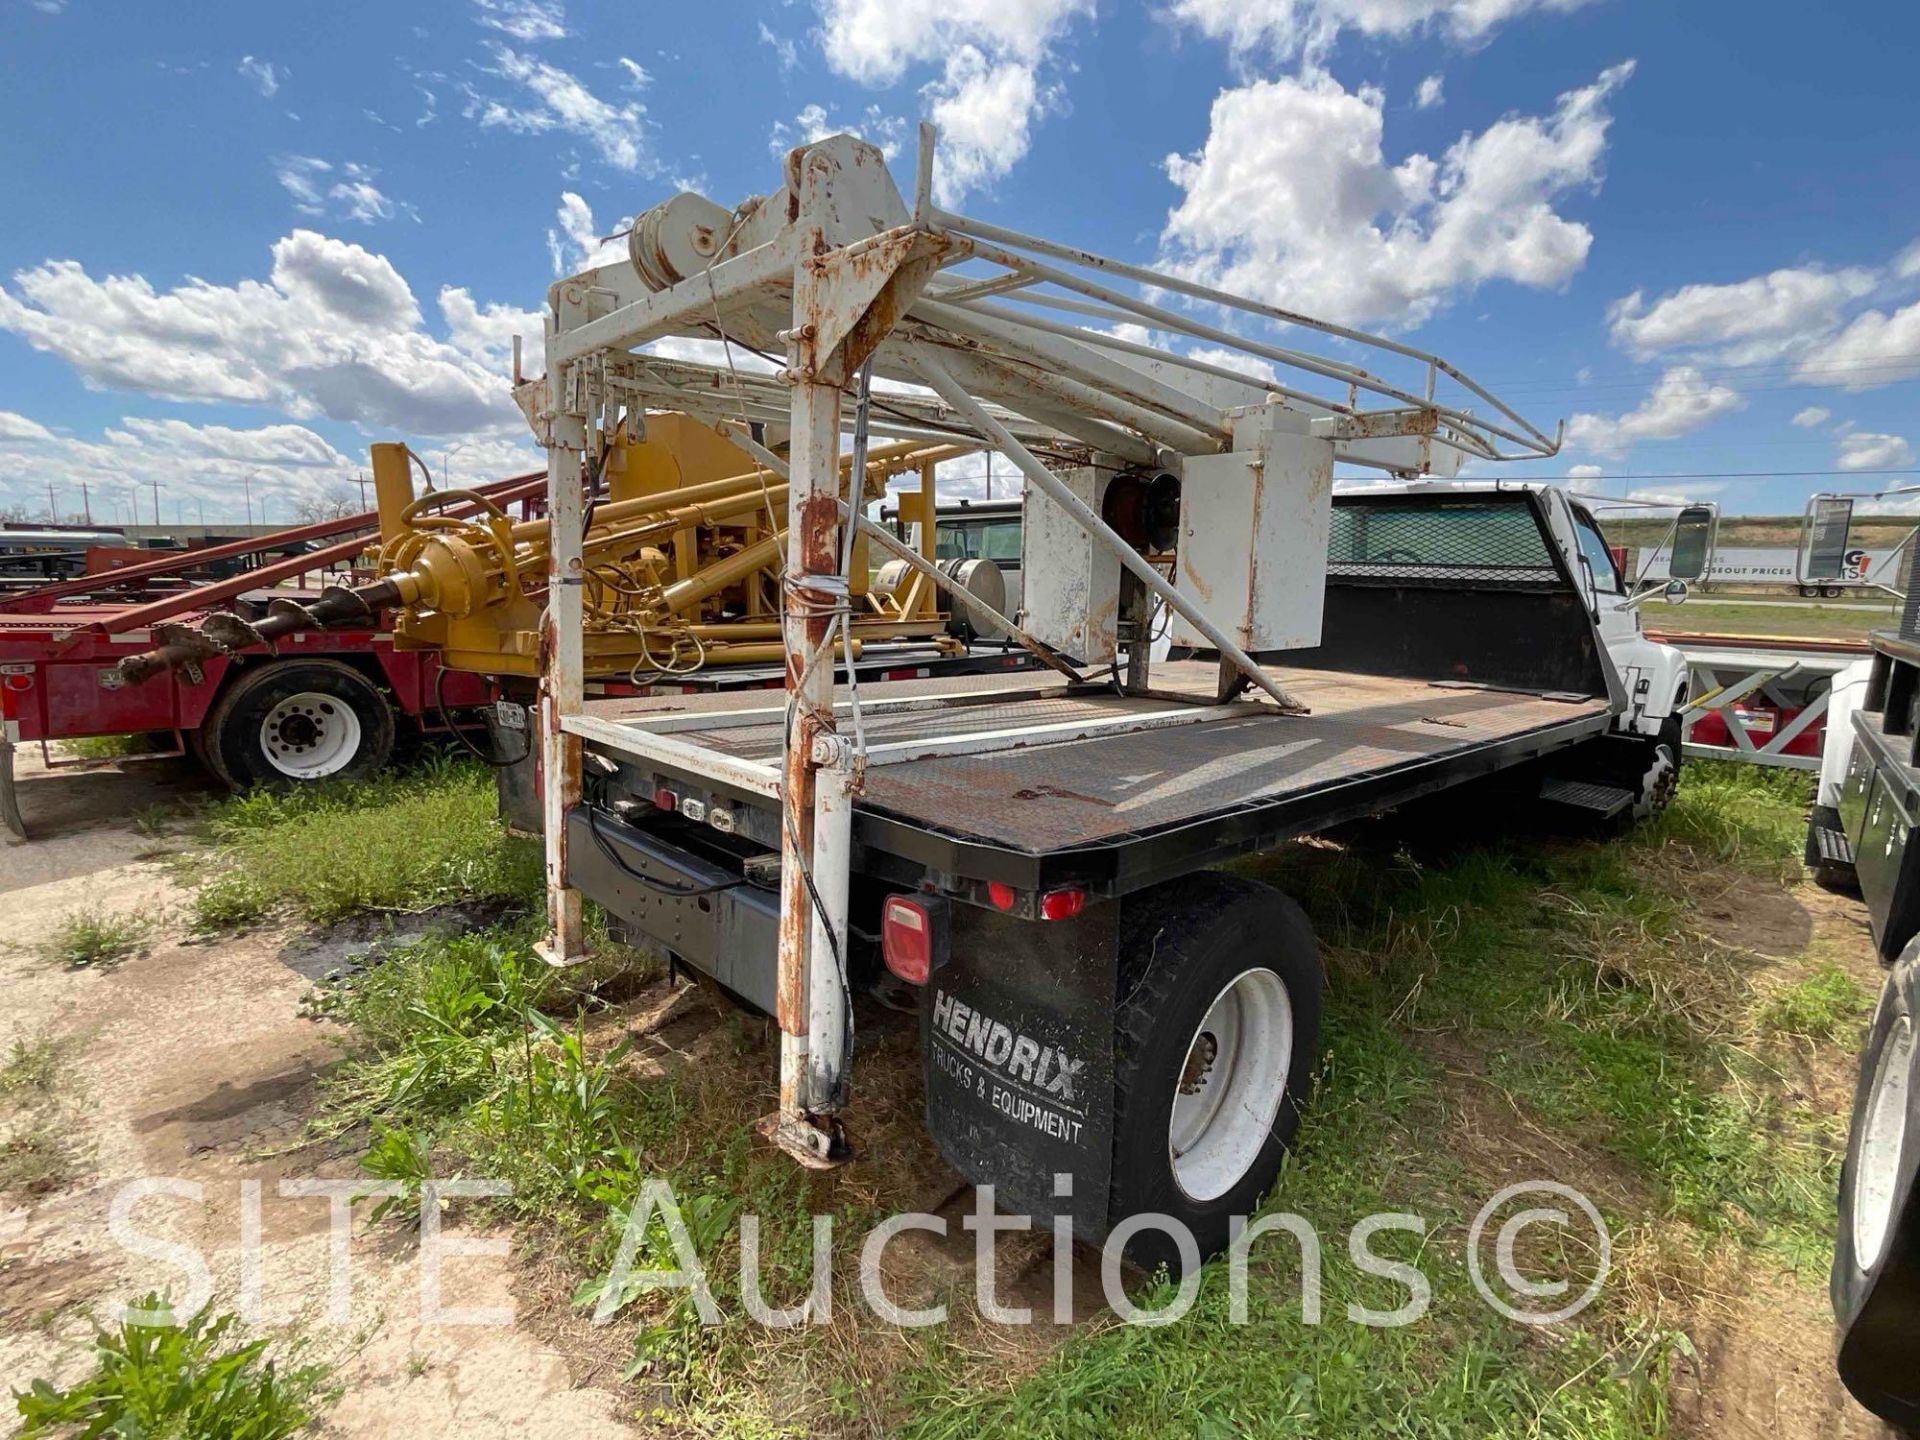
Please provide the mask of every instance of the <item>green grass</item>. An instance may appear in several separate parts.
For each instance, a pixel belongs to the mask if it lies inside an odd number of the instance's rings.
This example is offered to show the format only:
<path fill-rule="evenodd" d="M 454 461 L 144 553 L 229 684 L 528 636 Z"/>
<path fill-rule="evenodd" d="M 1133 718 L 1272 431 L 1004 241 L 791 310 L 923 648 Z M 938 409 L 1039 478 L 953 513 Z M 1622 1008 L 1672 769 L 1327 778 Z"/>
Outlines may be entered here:
<path fill-rule="evenodd" d="M 31 1039 L 21 1038 L 14 1041 L 4 1062 L 0 1064 L 0 1099 L 16 1102 L 37 1100 L 51 1097 L 62 1074 L 64 1058 L 61 1044 L 50 1035 L 44 1034 Z"/>
<path fill-rule="evenodd" d="M 1863 640 L 1869 631 L 1897 624 L 1898 607 L 1882 605 L 1871 611 L 1841 608 L 1845 604 L 1871 603 L 1875 597 L 1866 594 L 1833 604 L 1783 598 L 1776 604 L 1716 604 L 1711 598 L 1694 598 L 1677 607 L 1667 607 L 1656 600 L 1643 606 L 1643 623 L 1646 629 L 1675 634 L 1718 634 Z"/>
<path fill-rule="evenodd" d="M 285 1440 L 307 1427 L 337 1396 L 325 1364 L 285 1364 L 271 1357 L 267 1340 L 239 1341 L 233 1315 L 212 1318 L 205 1310 L 178 1323 L 160 1296 L 150 1294 L 117 1330 L 98 1330 L 94 1344 L 96 1367 L 91 1377 L 65 1389 L 37 1379 L 28 1390 L 14 1392 L 24 1437 L 109 1436 L 132 1440 Z"/>
<path fill-rule="evenodd" d="M 891 1059 L 862 1057 L 862 1162 L 827 1177 L 800 1172 L 747 1129 L 771 1101 L 771 1038 L 742 1024 L 732 1046 L 688 1064 L 637 1067 L 620 1011 L 647 967 L 549 971 L 528 950 L 536 922 L 406 946 L 381 965 L 321 991 L 319 1010 L 349 1027 L 353 1049 L 329 1079 L 322 1132 L 364 1134 L 368 1180 L 400 1182 L 390 1218 L 415 1222 L 422 1180 L 461 1173 L 510 1179 L 515 1193 L 497 1208 L 580 1304 L 591 1304 L 641 1181 L 671 1181 L 730 1325 L 704 1328 L 678 1293 L 621 1296 L 635 1373 L 667 1423 L 707 1434 L 864 1433 L 879 1422 L 917 1440 L 959 1436 L 1658 1436 L 1667 1432 L 1668 1370 L 1701 1268 L 1711 1263 L 1813 1287 L 1830 1246 L 1839 1130 L 1793 1094 L 1765 1047 L 1789 1042 L 1831 1055 L 1852 1044 L 1866 996 L 1837 969 L 1761 961 L 1700 933 L 1702 896 L 1742 897 L 1796 879 L 1807 784 L 1798 774 L 1696 763 L 1669 815 L 1622 842 L 1543 840 L 1427 846 L 1366 830 L 1345 844 L 1290 847 L 1242 866 L 1302 900 L 1321 936 L 1329 968 L 1323 1073 L 1299 1143 L 1266 1207 L 1309 1216 L 1326 1239 L 1323 1323 L 1302 1316 L 1296 1246 L 1277 1235 L 1255 1249 L 1249 1325 L 1230 1324 L 1224 1266 L 1209 1265 L 1194 1310 L 1166 1329 L 1083 1326 L 1057 1346 L 990 1336 L 959 1293 L 949 1325 L 906 1335 L 865 1320 L 773 1333 L 739 1320 L 736 1219 L 760 1214 L 770 1301 L 789 1305 L 806 1287 L 810 1216 L 838 1216 L 837 1315 L 856 1308 L 851 1237 L 879 1217 L 925 1203 L 927 1169 L 911 1036 Z M 1504 1184 L 1545 1174 L 1590 1189 L 1618 1238 L 1615 1277 L 1595 1308 L 1544 1336 L 1498 1317 L 1470 1292 L 1464 1234 L 1480 1203 Z M 1392 1306 L 1405 1292 L 1352 1266 L 1343 1241 L 1354 1220 L 1386 1209 L 1419 1213 L 1432 1227 L 1416 1248 L 1435 1295 L 1429 1316 L 1406 1329 L 1372 1330 L 1345 1320 L 1347 1302 Z M 308 822 L 305 812 L 228 828 L 230 843 Z M 457 796 L 471 781 L 455 770 L 432 784 Z M 384 813 L 398 793 L 343 814 Z"/>
<path fill-rule="evenodd" d="M 507 901 L 535 907 L 542 898 L 541 859 L 537 845 L 509 835 L 497 817 L 493 777 L 480 765 L 436 758 L 414 769 L 359 781 L 282 790 L 260 789 L 220 803 L 204 818 L 221 866 L 197 891 L 191 921 L 200 934 L 227 932 L 281 912 L 324 925 L 362 912 L 415 912 L 450 902 Z"/>
<path fill-rule="evenodd" d="M 1857 1038 L 1874 1007 L 1874 998 L 1863 985 L 1830 960 L 1808 977 L 1784 986 L 1772 993 L 1756 1011 L 1755 1019 L 1760 1029 L 1810 1042 L 1827 1042 Z"/>
<path fill-rule="evenodd" d="M 143 912 L 97 912 L 77 909 L 63 916 L 49 935 L 36 948 L 43 959 L 72 968 L 111 968 L 145 951 L 155 928 L 155 917 Z"/>
<path fill-rule="evenodd" d="M 1741 1048 L 1756 1019 L 1783 1013 L 1749 986 L 1750 962 L 1700 938 L 1690 920 L 1690 893 L 1745 876 L 1770 884 L 1793 875 L 1806 798 L 1804 778 L 1742 767 L 1689 765 L 1680 805 L 1658 824 L 1621 843 L 1496 844 L 1426 855 L 1383 846 L 1294 847 L 1243 867 L 1303 900 L 1329 957 L 1324 1073 L 1298 1147 L 1266 1207 L 1307 1215 L 1327 1239 L 1323 1324 L 1304 1323 L 1294 1242 L 1281 1235 L 1251 1269 L 1252 1325 L 1229 1324 L 1223 1262 L 1209 1264 L 1195 1310 L 1167 1329 L 1079 1332 L 1040 1367 L 1010 1384 L 976 1354 L 936 1347 L 898 1383 L 906 1436 L 928 1440 L 979 1434 L 1038 1436 L 1641 1436 L 1666 1434 L 1667 1363 L 1688 1342 L 1664 1328 L 1685 1308 L 1687 1267 L 1730 1246 L 1741 1264 L 1799 1273 L 1814 1285 L 1829 1255 L 1839 1136 L 1798 1107 L 1777 1076 Z M 1553 1174 L 1529 1134 L 1576 1144 L 1582 1169 L 1611 1183 L 1594 1194 L 1616 1236 L 1653 1235 L 1658 1242 L 1616 1248 L 1616 1275 L 1597 1307 L 1542 1338 L 1495 1316 L 1466 1290 L 1462 1232 L 1479 1202 L 1506 1182 Z M 1339 1238 L 1357 1217 L 1402 1208 L 1432 1223 L 1422 1254 L 1436 1297 L 1427 1319 L 1401 1330 L 1368 1330 L 1340 1319 L 1347 1299 L 1380 1284 L 1347 1265 Z M 1464 1134 L 1506 1124 L 1513 1153 L 1469 1161 L 1456 1148 L 1471 1097 L 1487 1108 Z M 1792 1016 L 1849 1013 L 1840 985 L 1822 973 L 1787 1003 Z"/>
<path fill-rule="evenodd" d="M 85 737 L 61 742 L 62 749 L 75 758 L 90 760 L 104 760 L 124 758 L 135 755 L 150 753 L 153 748 L 147 735 L 142 733 Z"/>

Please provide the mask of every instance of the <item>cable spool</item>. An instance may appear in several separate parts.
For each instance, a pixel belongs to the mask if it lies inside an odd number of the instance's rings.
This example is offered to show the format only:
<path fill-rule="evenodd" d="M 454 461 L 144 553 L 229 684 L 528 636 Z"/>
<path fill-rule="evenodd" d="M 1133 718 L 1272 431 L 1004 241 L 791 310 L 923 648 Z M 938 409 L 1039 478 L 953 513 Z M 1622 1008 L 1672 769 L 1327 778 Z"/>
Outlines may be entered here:
<path fill-rule="evenodd" d="M 647 211 L 634 223 L 628 234 L 628 253 L 634 269 L 651 288 L 657 291 L 705 270 L 715 260 L 731 229 L 732 214 L 710 200 L 691 192 L 683 192 Z"/>
<path fill-rule="evenodd" d="M 1163 553 L 1173 550 L 1177 543 L 1180 519 L 1181 480 L 1171 473 L 1134 471 L 1119 475 L 1109 484 L 1102 502 L 1102 518 L 1134 548 L 1144 554 Z"/>

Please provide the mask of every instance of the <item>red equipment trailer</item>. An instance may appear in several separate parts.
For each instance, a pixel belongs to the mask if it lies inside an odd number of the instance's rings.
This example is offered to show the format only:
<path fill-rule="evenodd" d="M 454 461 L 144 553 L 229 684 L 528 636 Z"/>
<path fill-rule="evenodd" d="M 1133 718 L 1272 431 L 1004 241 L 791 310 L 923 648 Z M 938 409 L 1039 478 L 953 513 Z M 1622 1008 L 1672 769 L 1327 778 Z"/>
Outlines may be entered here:
<path fill-rule="evenodd" d="M 464 672 L 443 672 L 433 652 L 398 650 L 386 626 L 330 629 L 292 636 L 273 651 L 221 656 L 134 684 L 123 683 L 114 667 L 121 658 L 155 648 L 154 626 L 190 621 L 223 606 L 244 610 L 275 598 L 312 599 L 312 592 L 271 588 L 355 558 L 377 534 L 377 515 L 362 513 L 198 550 L 172 552 L 104 574 L 74 577 L 0 597 L 0 824 L 23 839 L 27 836 L 14 788 L 13 761 L 18 744 L 131 733 L 172 734 L 174 747 L 154 756 L 190 754 L 229 786 L 369 773 L 387 761 L 402 723 L 424 733 L 445 728 L 442 715 L 492 698 L 487 680 Z M 138 603 L 110 598 L 116 590 L 144 587 L 212 561 L 257 556 L 321 541 L 334 542 L 257 567 L 229 579 Z M 478 493 L 501 504 L 542 499 L 543 473 L 478 486 Z"/>

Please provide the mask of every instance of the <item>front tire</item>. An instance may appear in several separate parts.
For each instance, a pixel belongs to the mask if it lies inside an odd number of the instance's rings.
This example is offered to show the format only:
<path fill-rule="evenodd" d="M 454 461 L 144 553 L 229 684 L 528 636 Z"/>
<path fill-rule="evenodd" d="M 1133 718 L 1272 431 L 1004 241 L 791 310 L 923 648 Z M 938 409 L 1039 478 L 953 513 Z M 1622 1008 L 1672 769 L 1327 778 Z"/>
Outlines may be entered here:
<path fill-rule="evenodd" d="M 364 674 L 337 660 L 272 661 L 248 670 L 230 685 L 213 707 L 203 727 L 208 768 L 237 789 L 259 784 L 287 785 L 363 777 L 383 767 L 392 755 L 395 733 L 393 712 L 384 695 Z"/>
<path fill-rule="evenodd" d="M 1842 1335 L 1837 1363 L 1842 1382 L 1867 1409 L 1899 1427 L 1920 1427 L 1920 1379 L 1913 1364 L 1915 1327 L 1920 1327 L 1920 1202 L 1915 1193 L 1920 1154 L 1920 938 L 1908 945 L 1888 975 L 1862 1060 L 1840 1190 L 1839 1225 L 1829 1291 Z"/>
<path fill-rule="evenodd" d="M 1297 1129 L 1317 1063 L 1321 982 L 1317 942 L 1301 907 L 1275 889 L 1235 876 L 1206 872 L 1143 892 L 1125 902 L 1114 1062 L 1116 1099 L 1110 1221 L 1153 1212 L 1187 1227 L 1202 1259 L 1227 1246 L 1231 1216 L 1248 1216 L 1274 1180 Z M 1136 1231 L 1127 1244 L 1126 1258 L 1149 1270 L 1163 1263 L 1177 1276 L 1185 1267 L 1178 1243 L 1160 1227 Z"/>
<path fill-rule="evenodd" d="M 1636 823 L 1656 818 L 1668 809 L 1677 793 L 1682 763 L 1682 726 L 1678 716 L 1663 721 L 1658 733 L 1644 744 L 1644 762 L 1638 774 L 1631 781 L 1635 790 L 1635 798 L 1630 814 Z"/>

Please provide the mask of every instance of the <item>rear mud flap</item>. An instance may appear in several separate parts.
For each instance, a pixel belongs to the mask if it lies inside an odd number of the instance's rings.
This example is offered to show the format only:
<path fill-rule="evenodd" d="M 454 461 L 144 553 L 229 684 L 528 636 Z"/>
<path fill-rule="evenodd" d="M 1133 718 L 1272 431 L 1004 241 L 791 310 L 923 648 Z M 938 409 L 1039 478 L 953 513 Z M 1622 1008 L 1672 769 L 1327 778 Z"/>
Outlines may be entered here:
<path fill-rule="evenodd" d="M 23 818 L 19 809 L 15 775 L 15 757 L 17 746 L 11 736 L 0 734 L 0 827 L 20 842 L 29 839 Z"/>
<path fill-rule="evenodd" d="M 1113 1141 L 1112 1028 L 1115 1005 L 1118 903 L 1094 905 L 1074 920 L 1044 923 L 1020 920 L 971 906 L 954 906 L 951 956 L 924 987 L 921 1013 L 928 1128 L 945 1157 L 972 1182 L 993 1185 L 998 1209 L 1043 1221 L 1070 1214 L 1076 1236 L 1095 1243 L 1106 1236 Z"/>

